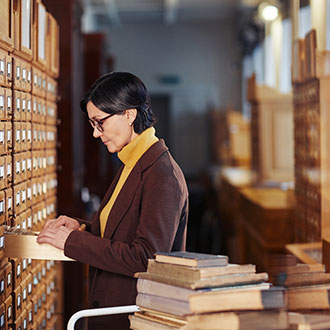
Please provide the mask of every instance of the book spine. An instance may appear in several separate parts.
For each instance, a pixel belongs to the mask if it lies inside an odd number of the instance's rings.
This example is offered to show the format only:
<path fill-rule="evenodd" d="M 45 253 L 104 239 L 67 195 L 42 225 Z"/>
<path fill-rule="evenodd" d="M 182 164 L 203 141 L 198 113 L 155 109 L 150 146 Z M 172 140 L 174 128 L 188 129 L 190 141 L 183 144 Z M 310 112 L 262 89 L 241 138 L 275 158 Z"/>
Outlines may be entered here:
<path fill-rule="evenodd" d="M 304 289 L 300 289 L 291 289 L 287 290 L 288 305 L 288 309 L 293 310 L 300 310 L 327 309 L 327 311 L 330 307 L 329 301 L 330 291 L 325 288 L 322 290 L 314 290 Z"/>
<path fill-rule="evenodd" d="M 180 278 L 185 280 L 186 281 L 191 282 L 196 281 L 200 279 L 200 275 L 198 271 L 192 269 L 181 267 L 173 266 L 168 264 L 152 262 L 149 262 L 148 265 L 148 270 L 147 268 L 148 273 L 155 274 L 166 277 L 173 278 Z"/>
<path fill-rule="evenodd" d="M 282 308 L 286 307 L 283 290 L 270 290 L 255 290 L 235 292 L 220 292 L 192 295 L 189 297 L 190 309 L 195 313 L 215 312 L 219 311 L 240 310 L 260 310 L 274 308 Z"/>
<path fill-rule="evenodd" d="M 141 307 L 143 307 L 179 316 L 190 314 L 189 303 L 177 300 L 161 297 L 140 293 L 138 293 L 136 300 L 136 304 Z"/>
<path fill-rule="evenodd" d="M 183 288 L 149 280 L 140 278 L 137 282 L 137 290 L 139 293 L 143 293 L 157 296 L 171 298 L 184 301 L 187 300 L 190 294 L 196 293 L 194 290 Z"/>

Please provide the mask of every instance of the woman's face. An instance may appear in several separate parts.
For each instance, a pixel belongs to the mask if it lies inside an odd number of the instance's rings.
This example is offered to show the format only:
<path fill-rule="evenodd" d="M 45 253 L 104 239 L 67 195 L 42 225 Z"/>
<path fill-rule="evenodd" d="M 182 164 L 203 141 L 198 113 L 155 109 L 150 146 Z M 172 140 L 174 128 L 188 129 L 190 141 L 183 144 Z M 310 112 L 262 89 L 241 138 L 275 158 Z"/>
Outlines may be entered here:
<path fill-rule="evenodd" d="M 93 130 L 93 136 L 96 138 L 100 138 L 107 148 L 110 153 L 119 152 L 138 135 L 134 131 L 132 123 L 136 117 L 136 109 L 130 109 L 121 114 L 116 114 L 104 120 L 102 124 L 103 128 L 103 132 L 100 132 L 95 126 Z M 100 110 L 90 101 L 87 104 L 87 110 L 89 119 L 95 122 L 101 120 L 110 114 L 104 112 Z"/>

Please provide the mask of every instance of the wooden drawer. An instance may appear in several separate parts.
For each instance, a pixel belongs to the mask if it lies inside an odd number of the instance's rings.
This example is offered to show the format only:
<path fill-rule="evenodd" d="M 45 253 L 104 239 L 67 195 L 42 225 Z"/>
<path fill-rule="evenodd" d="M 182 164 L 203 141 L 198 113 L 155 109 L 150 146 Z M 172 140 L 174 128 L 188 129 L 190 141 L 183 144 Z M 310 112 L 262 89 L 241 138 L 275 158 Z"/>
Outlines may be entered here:
<path fill-rule="evenodd" d="M 0 50 L 0 86 L 11 87 L 12 85 L 12 57 L 8 52 L 1 49 Z"/>
<path fill-rule="evenodd" d="M 5 213 L 5 218 L 7 223 L 9 224 L 11 223 L 11 219 L 13 215 L 13 190 L 12 188 L 8 188 L 4 190 L 5 196 L 5 208 L 6 206 Z"/>
<path fill-rule="evenodd" d="M 13 301 L 12 296 L 7 296 L 9 297 L 5 300 L 6 316 L 5 322 L 6 324 L 6 329 L 8 329 L 9 328 L 9 324 L 12 324 L 14 320 L 13 309 Z"/>
<path fill-rule="evenodd" d="M 0 154 L 2 154 L 2 155 L 7 153 L 7 148 L 6 144 L 5 131 L 6 123 L 4 122 L 0 122 Z"/>
<path fill-rule="evenodd" d="M 14 314 L 14 318 L 16 318 L 21 314 L 22 310 L 22 289 L 20 285 L 18 285 L 13 291 L 13 300 Z"/>
<path fill-rule="evenodd" d="M 6 312 L 5 303 L 3 303 L 5 302 L 1 303 L 0 308 L 0 328 L 1 330 L 5 330 L 6 329 L 5 324 L 6 326 L 5 320 L 6 316 Z"/>
<path fill-rule="evenodd" d="M 46 104 L 47 109 L 46 124 L 51 125 L 56 125 L 57 112 L 57 108 L 56 103 L 49 101 L 47 101 Z"/>
<path fill-rule="evenodd" d="M 20 258 L 11 258 L 10 260 L 12 264 L 12 271 L 13 277 L 12 275 L 13 285 L 13 290 L 14 290 L 19 287 L 20 284 L 22 280 L 22 263 Z M 9 235 L 12 236 L 14 235 Z"/>
<path fill-rule="evenodd" d="M 6 97 L 6 88 L 4 88 L 0 87 L 0 120 L 5 120 L 7 117 Z"/>
<path fill-rule="evenodd" d="M 7 185 L 6 174 L 6 156 L 0 156 L 0 190 L 4 189 Z"/>
<path fill-rule="evenodd" d="M 56 148 L 57 138 L 57 127 L 52 125 L 53 126 L 47 125 L 46 127 L 47 133 L 46 131 L 47 137 L 46 144 L 46 148 Z"/>
<path fill-rule="evenodd" d="M 0 191 L 0 225 L 1 225 L 5 224 L 7 219 L 6 218 L 6 206 L 5 193 L 4 191 Z"/>
<path fill-rule="evenodd" d="M 46 99 L 53 102 L 56 102 L 57 98 L 57 92 L 58 86 L 57 81 L 48 75 L 46 77 L 47 84 L 47 88 Z"/>

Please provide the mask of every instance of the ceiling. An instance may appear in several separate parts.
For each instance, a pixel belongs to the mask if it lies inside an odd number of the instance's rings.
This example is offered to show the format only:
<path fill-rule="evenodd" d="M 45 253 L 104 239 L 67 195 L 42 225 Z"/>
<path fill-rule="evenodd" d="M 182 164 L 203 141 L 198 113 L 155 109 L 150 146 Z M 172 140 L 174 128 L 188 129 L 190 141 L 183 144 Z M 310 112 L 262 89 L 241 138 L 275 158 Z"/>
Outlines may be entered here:
<path fill-rule="evenodd" d="M 99 21 L 103 23 L 107 23 L 114 26 L 118 26 L 130 23 L 153 23 L 174 24 L 197 21 L 208 21 L 221 20 L 236 17 L 242 8 L 248 8 L 255 7 L 261 0 L 84 0 L 85 14 L 93 18 L 94 24 Z"/>

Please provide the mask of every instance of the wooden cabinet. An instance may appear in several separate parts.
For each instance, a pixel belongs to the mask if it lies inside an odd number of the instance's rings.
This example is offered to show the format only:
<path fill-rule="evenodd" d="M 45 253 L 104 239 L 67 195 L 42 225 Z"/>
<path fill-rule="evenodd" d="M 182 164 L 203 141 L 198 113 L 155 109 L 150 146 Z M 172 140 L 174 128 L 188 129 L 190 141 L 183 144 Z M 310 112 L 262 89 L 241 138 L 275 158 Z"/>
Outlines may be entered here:
<path fill-rule="evenodd" d="M 59 275 L 62 271 L 62 263 L 46 262 L 24 258 L 15 258 L 11 255 L 4 257 L 5 225 L 14 227 L 39 231 L 47 220 L 57 216 L 57 152 L 56 148 L 57 136 L 57 112 L 55 103 L 57 99 L 56 80 L 56 71 L 46 70 L 45 62 L 48 52 L 50 57 L 58 57 L 58 50 L 48 48 L 46 42 L 47 21 L 42 19 L 47 16 L 47 7 L 38 0 L 6 0 L 1 2 L 0 51 L 0 224 L 0 271 L 3 284 L 1 294 L 1 317 L 5 317 L 5 325 L 1 319 L 3 327 L 16 329 L 25 327 L 34 328 L 38 327 L 36 314 L 41 314 L 43 328 L 50 328 L 57 323 L 57 329 L 62 329 L 61 319 L 50 314 L 47 320 L 42 314 L 48 307 L 45 298 L 46 278 L 53 274 Z M 62 298 L 62 282 L 58 281 L 53 287 L 52 297 L 54 305 L 53 311 L 60 315 L 64 313 L 59 302 Z M 28 315 L 32 315 L 31 307 L 35 298 L 37 306 L 35 316 L 28 319 Z M 46 91 L 46 82 L 50 83 L 53 87 Z M 58 23 L 54 19 L 53 24 L 58 28 Z M 33 277 L 33 296 L 31 281 Z"/>
<path fill-rule="evenodd" d="M 329 67 L 330 51 L 316 51 L 315 31 L 311 30 L 303 41 L 297 40 L 292 46 L 296 51 L 293 60 L 297 61 L 297 66 L 304 70 L 293 71 L 294 107 L 294 130 L 295 152 L 295 188 L 297 203 L 296 215 L 297 219 L 295 230 L 296 242 L 314 242 L 319 241 L 323 238 L 329 238 L 330 222 L 329 190 L 330 182 L 329 172 L 330 168 L 330 158 L 329 154 L 330 132 L 329 128 L 330 118 L 330 72 Z"/>

